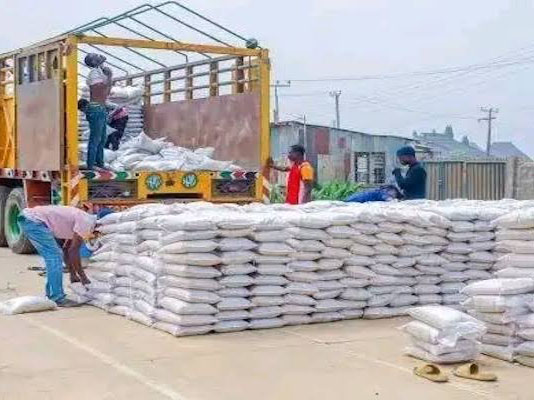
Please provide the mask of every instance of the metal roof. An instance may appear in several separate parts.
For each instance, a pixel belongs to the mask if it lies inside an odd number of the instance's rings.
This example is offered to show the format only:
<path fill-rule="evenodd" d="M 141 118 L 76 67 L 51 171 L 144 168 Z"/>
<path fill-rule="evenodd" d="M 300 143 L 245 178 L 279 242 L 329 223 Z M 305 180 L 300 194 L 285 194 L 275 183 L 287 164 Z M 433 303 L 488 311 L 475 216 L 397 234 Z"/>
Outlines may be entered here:
<path fill-rule="evenodd" d="M 358 134 L 367 136 L 386 137 L 392 138 L 401 139 L 411 142 L 417 142 L 417 140 L 409 137 L 401 136 L 397 135 L 381 134 L 375 134 L 341 128 L 338 128 L 333 127 L 324 125 L 308 124 L 305 125 L 309 127 L 324 128 L 337 131 L 342 131 L 351 134 Z M 290 120 L 292 121 L 284 121 L 277 123 L 272 123 L 271 126 L 275 126 L 290 125 L 295 124 L 304 126 L 304 123 L 300 121 L 296 121 Z"/>

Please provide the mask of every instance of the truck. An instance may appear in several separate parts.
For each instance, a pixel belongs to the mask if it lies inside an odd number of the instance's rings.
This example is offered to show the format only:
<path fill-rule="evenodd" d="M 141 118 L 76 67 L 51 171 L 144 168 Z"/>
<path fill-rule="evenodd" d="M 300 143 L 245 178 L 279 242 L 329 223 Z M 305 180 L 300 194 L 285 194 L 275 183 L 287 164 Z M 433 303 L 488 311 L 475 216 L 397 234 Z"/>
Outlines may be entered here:
<path fill-rule="evenodd" d="M 168 1 L 158 5 L 143 5 L 114 16 L 99 18 L 59 35 L 26 47 L 0 54 L 0 245 L 11 248 L 14 253 L 28 253 L 34 250 L 18 226 L 17 218 L 23 208 L 48 204 L 71 205 L 93 212 L 104 206 L 121 209 L 144 203 L 186 201 L 232 202 L 243 203 L 268 200 L 270 182 L 262 170 L 269 156 L 270 76 L 269 50 L 260 47 L 255 39 L 246 38 L 178 2 Z M 101 53 L 107 58 L 106 65 L 113 69 L 114 85 L 136 85 L 143 88 L 142 113 L 144 117 L 143 131 L 151 138 L 165 137 L 178 146 L 193 148 L 210 146 L 215 149 L 215 158 L 235 161 L 244 169 L 229 171 L 88 171 L 80 168 L 79 127 L 83 120 L 78 111 L 77 103 L 87 72 L 83 59 L 89 53 Z M 194 41 L 186 41 L 182 37 L 196 37 Z M 180 36 L 170 32 L 179 27 Z"/>

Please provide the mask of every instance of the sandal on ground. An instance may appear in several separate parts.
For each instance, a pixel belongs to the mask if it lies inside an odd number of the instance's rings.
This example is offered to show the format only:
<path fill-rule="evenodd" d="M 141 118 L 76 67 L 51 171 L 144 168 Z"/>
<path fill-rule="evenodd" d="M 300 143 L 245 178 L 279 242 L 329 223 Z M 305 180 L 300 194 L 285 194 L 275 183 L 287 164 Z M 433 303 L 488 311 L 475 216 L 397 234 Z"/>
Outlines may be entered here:
<path fill-rule="evenodd" d="M 497 380 L 497 376 L 493 373 L 489 372 L 480 372 L 480 366 L 476 363 L 468 363 L 458 367 L 453 370 L 453 375 L 463 378 L 470 379 L 482 381 L 493 381 Z"/>
<path fill-rule="evenodd" d="M 444 374 L 443 374 L 439 367 L 433 364 L 425 364 L 414 368 L 413 372 L 416 375 L 434 382 L 448 382 L 448 377 Z"/>

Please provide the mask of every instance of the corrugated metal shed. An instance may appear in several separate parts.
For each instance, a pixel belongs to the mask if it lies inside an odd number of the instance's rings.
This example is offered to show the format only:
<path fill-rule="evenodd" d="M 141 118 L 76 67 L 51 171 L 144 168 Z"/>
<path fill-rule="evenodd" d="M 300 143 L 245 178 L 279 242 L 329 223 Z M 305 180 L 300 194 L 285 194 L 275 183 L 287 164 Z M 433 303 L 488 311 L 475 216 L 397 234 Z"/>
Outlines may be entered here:
<path fill-rule="evenodd" d="M 400 147 L 408 145 L 416 145 L 415 140 L 404 137 L 389 135 L 376 135 L 360 132 L 315 125 L 305 125 L 301 122 L 291 121 L 271 125 L 271 156 L 279 163 L 285 162 L 289 147 L 295 144 L 300 144 L 304 146 L 307 152 L 306 157 L 316 171 L 316 177 L 319 183 L 336 179 L 355 181 L 355 162 L 357 153 L 385 153 L 385 172 L 386 180 L 392 179 L 390 172 L 396 165 L 396 152 Z"/>

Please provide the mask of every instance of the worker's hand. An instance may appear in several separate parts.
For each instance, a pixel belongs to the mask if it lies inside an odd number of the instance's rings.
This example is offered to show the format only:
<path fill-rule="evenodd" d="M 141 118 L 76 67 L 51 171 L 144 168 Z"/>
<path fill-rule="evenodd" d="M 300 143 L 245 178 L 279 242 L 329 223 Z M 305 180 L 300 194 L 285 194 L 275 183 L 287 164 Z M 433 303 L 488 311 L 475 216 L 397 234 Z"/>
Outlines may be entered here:
<path fill-rule="evenodd" d="M 87 285 L 91 283 L 91 282 L 88 278 L 83 270 L 82 271 L 78 271 L 78 275 L 80 276 L 81 281 L 83 285 Z"/>
<path fill-rule="evenodd" d="M 107 66 L 103 66 L 102 69 L 102 71 L 108 78 L 112 76 L 113 74 L 112 75 L 112 70 L 108 67 Z"/>
<path fill-rule="evenodd" d="M 70 282 L 72 283 L 79 282 L 81 281 L 79 277 L 73 272 L 70 272 Z"/>
<path fill-rule="evenodd" d="M 401 173 L 401 169 L 399 168 L 395 168 L 394 170 L 393 168 L 392 174 L 395 175 L 396 175 Z"/>

